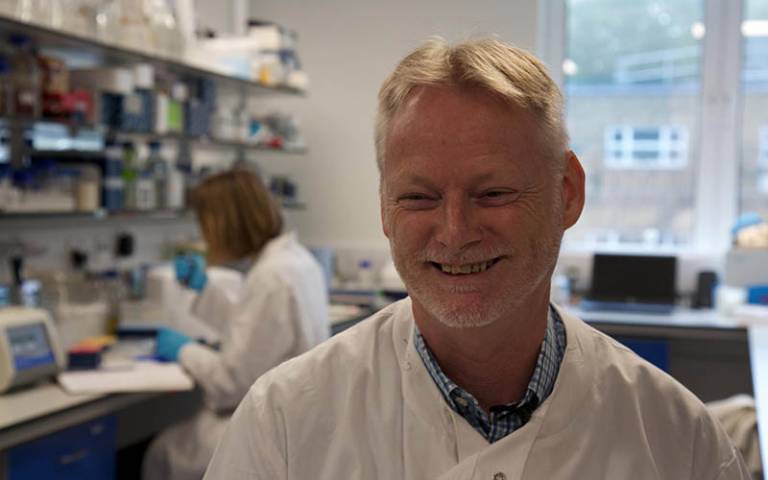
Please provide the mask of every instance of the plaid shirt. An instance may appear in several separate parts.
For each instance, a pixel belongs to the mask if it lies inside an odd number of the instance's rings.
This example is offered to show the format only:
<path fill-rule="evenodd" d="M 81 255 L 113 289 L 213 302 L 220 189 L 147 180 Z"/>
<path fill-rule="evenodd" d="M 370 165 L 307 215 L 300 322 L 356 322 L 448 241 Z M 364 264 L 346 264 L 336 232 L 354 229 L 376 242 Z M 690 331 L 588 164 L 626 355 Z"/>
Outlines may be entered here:
<path fill-rule="evenodd" d="M 419 331 L 415 328 L 415 346 L 424 364 L 450 407 L 461 416 L 491 443 L 495 442 L 525 425 L 534 411 L 551 393 L 564 355 L 566 344 L 566 335 L 562 321 L 554 308 L 550 307 L 545 335 L 533 374 L 523 397 L 520 401 L 510 404 L 490 407 L 490 414 L 485 412 L 474 397 L 457 385 L 445 375 L 436 361 Z"/>

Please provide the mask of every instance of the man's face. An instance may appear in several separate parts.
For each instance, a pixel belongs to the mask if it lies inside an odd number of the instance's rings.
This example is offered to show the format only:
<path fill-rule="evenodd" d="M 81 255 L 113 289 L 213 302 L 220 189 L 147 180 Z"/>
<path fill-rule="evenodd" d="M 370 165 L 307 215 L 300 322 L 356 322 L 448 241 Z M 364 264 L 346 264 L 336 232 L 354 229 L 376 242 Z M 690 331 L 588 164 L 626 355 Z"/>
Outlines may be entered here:
<path fill-rule="evenodd" d="M 556 260 L 563 231 L 577 220 L 583 201 L 583 173 L 575 156 L 563 154 L 569 166 L 560 174 L 553 166 L 556 161 L 541 144 L 534 118 L 529 113 L 511 107 L 482 91 L 439 87 L 424 87 L 414 93 L 392 120 L 386 141 L 382 178 L 381 201 L 383 229 L 390 242 L 394 262 L 408 289 L 416 310 L 422 310 L 448 326 L 461 327 L 486 325 L 511 314 L 515 308 L 532 299 L 546 299 L 549 291 L 549 279 Z"/>

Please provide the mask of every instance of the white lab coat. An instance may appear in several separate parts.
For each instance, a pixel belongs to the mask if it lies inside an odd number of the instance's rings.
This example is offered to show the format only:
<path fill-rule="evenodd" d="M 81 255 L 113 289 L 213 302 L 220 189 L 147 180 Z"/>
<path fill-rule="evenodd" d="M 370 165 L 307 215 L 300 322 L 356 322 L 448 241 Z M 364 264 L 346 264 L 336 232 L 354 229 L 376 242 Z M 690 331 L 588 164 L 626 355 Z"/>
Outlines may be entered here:
<path fill-rule="evenodd" d="M 144 478 L 168 480 L 200 479 L 231 414 L 256 379 L 275 366 L 306 351 L 329 337 L 330 330 L 327 309 L 327 289 L 321 269 L 310 253 L 296 241 L 295 234 L 289 233 L 275 238 L 267 244 L 248 272 L 239 293 L 212 287 L 203 290 L 194 306 L 194 314 L 213 323 L 222 333 L 221 348 L 218 352 L 200 344 L 188 344 L 180 350 L 179 361 L 203 390 L 206 407 L 190 419 L 163 432 L 151 445 L 144 462 Z"/>
<path fill-rule="evenodd" d="M 559 309 L 567 332 L 567 347 L 554 390 L 524 427 L 491 445 L 446 404 L 413 346 L 413 324 L 410 301 L 406 298 L 305 354 L 282 365 L 259 379 L 237 409 L 206 473 L 206 480 L 264 479 L 367 479 L 462 479 L 533 479 L 608 479 L 729 480 L 750 478 L 742 460 L 700 401 L 680 384 L 611 339 Z"/>

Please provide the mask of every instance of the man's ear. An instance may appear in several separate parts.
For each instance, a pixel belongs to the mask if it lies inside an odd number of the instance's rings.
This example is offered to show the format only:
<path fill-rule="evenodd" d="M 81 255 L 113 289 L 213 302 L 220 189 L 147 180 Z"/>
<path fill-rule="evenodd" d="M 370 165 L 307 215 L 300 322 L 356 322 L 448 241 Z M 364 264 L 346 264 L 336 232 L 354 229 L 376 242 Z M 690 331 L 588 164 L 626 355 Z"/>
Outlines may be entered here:
<path fill-rule="evenodd" d="M 580 216 L 584 206 L 585 198 L 585 174 L 581 164 L 578 158 L 573 151 L 570 150 L 565 153 L 565 166 L 562 179 L 563 221 L 564 221 L 563 228 L 568 229 L 576 223 Z"/>

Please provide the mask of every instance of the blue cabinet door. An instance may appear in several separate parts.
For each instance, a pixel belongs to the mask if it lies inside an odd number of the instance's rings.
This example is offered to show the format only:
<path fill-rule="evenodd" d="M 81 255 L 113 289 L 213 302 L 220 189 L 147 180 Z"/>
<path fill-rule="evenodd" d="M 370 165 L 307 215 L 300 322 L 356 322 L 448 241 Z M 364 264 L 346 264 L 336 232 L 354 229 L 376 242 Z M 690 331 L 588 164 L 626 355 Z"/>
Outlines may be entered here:
<path fill-rule="evenodd" d="M 8 468 L 7 466 L 8 480 L 76 480 L 108 480 L 115 477 L 116 416 L 106 416 L 55 433 L 10 449 L 7 453 Z"/>

